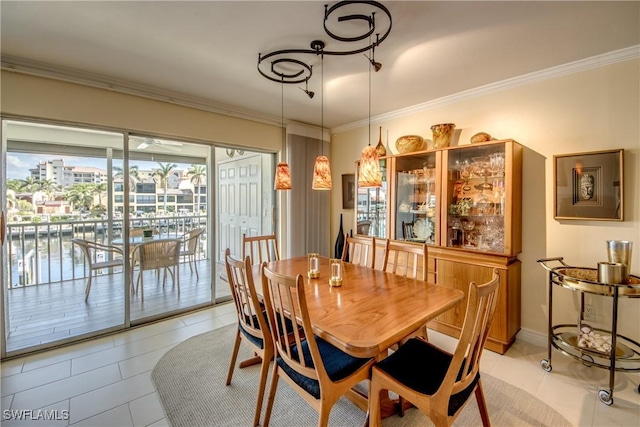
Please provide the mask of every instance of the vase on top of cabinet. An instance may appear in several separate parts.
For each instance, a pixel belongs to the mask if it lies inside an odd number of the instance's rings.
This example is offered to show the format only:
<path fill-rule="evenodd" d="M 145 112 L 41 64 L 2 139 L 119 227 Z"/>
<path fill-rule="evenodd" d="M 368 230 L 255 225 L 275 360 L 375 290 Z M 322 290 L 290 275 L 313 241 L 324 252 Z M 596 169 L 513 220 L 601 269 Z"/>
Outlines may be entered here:
<path fill-rule="evenodd" d="M 394 238 L 398 240 L 403 240 L 421 243 L 436 244 L 439 240 L 439 213 L 440 207 L 439 200 L 440 189 L 438 177 L 441 169 L 439 160 L 440 154 L 434 151 L 401 155 L 395 158 L 394 178 L 395 184 Z"/>
<path fill-rule="evenodd" d="M 443 183 L 443 191 L 446 202 L 446 231 L 442 229 L 443 238 L 441 242 L 442 246 L 507 255 L 515 255 L 521 251 L 521 202 L 522 146 L 513 140 L 500 140 L 460 147 L 443 151 L 443 162 L 447 170 L 447 179 Z"/>

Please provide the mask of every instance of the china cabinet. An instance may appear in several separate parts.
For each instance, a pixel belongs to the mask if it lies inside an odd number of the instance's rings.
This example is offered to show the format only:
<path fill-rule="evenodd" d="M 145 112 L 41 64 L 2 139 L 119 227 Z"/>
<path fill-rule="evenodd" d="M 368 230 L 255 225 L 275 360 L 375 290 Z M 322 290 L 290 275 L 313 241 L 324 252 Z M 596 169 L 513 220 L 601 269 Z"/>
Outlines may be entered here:
<path fill-rule="evenodd" d="M 360 224 L 372 224 L 365 234 L 373 236 L 428 244 L 429 270 L 436 273 L 428 279 L 442 285 L 459 289 L 466 293 L 470 282 L 482 283 L 490 279 L 494 268 L 498 269 L 500 277 L 500 291 L 498 304 L 486 347 L 503 354 L 513 342 L 520 327 L 520 262 L 516 257 L 521 250 L 521 230 L 522 146 L 512 139 L 485 142 L 384 157 L 380 160 L 383 165 L 383 187 L 379 189 L 358 189 L 358 207 L 355 228 L 361 230 Z M 459 334 L 464 316 L 464 303 L 443 315 L 430 324 L 431 328 L 455 336 Z"/>

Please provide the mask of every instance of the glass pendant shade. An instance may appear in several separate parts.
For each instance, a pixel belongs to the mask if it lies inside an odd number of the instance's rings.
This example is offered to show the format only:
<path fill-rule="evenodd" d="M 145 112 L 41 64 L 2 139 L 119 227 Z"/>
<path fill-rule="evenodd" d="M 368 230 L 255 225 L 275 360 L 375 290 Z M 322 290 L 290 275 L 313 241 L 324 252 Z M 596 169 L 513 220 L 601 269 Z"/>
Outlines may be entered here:
<path fill-rule="evenodd" d="M 291 181 L 291 176 L 289 166 L 286 162 L 279 162 L 276 168 L 274 187 L 275 190 L 291 190 L 292 186 Z"/>
<path fill-rule="evenodd" d="M 368 187 L 382 187 L 382 176 L 378 159 L 378 156 L 375 147 L 369 145 L 364 147 L 361 154 L 358 177 L 358 186 L 363 188 Z"/>
<path fill-rule="evenodd" d="M 326 156 L 318 156 L 315 161 L 314 166 L 314 173 L 312 185 L 312 190 L 332 190 L 332 183 L 330 167 L 329 161 Z"/>

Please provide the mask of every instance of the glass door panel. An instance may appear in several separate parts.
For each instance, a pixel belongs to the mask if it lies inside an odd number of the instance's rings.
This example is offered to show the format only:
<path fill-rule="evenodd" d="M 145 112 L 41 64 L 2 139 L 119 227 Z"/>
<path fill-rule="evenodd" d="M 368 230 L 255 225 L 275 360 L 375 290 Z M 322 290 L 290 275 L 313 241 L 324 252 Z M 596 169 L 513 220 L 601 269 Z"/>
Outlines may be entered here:
<path fill-rule="evenodd" d="M 122 162 L 124 134 L 81 128 L 4 120 L 2 139 L 3 162 L 1 182 L 3 186 L 2 210 L 7 220 L 6 234 L 2 254 L 2 287 L 5 311 L 4 315 L 5 351 L 9 354 L 42 347 L 124 327 L 125 321 L 124 299 L 125 295 L 124 262 L 120 249 L 110 246 L 110 240 L 122 223 L 114 217 L 112 201 L 113 188 L 111 179 L 114 163 Z"/>
<path fill-rule="evenodd" d="M 131 276 L 132 290 L 130 303 L 131 321 L 134 324 L 212 303 L 216 278 L 215 263 L 211 262 L 211 239 L 213 231 L 210 222 L 210 201 L 207 197 L 210 177 L 209 169 L 212 163 L 212 148 L 208 145 L 131 134 L 129 141 L 129 153 L 128 170 L 121 164 L 115 169 L 119 172 L 114 176 L 114 211 L 122 217 L 128 230 L 128 245 L 124 244 L 124 233 L 113 242 L 128 247 L 126 254 L 131 266 Z"/>

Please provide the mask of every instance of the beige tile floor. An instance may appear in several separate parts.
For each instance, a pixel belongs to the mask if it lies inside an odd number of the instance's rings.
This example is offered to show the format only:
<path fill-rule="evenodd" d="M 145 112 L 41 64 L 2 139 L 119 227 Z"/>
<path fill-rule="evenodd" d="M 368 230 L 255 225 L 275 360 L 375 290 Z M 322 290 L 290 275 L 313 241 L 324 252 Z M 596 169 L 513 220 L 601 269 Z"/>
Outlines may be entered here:
<path fill-rule="evenodd" d="M 106 337 L 1 363 L 1 402 L 3 426 L 26 425 L 49 426 L 168 426 L 167 421 L 151 378 L 151 370 L 166 351 L 187 338 L 235 322 L 233 305 L 227 304 Z M 598 401 L 597 394 L 598 387 L 608 385 L 608 371 L 588 367 L 554 352 L 552 373 L 545 373 L 538 363 L 546 354 L 546 348 L 518 340 L 505 355 L 485 351 L 481 366 L 483 371 L 521 388 L 534 395 L 562 413 L 574 426 L 640 426 L 640 395 L 636 391 L 640 377 L 638 373 L 617 373 L 613 406 L 609 407 Z M 7 410 L 36 409 L 56 410 L 60 419 L 68 410 L 69 420 L 27 421 L 6 420 Z M 431 340 L 450 348 L 455 344 L 455 340 L 432 331 L 429 336 Z"/>

